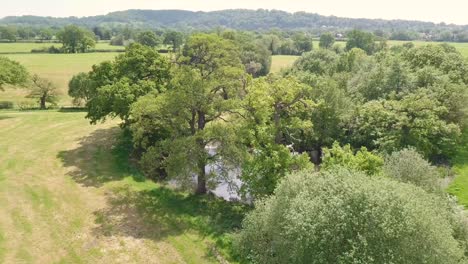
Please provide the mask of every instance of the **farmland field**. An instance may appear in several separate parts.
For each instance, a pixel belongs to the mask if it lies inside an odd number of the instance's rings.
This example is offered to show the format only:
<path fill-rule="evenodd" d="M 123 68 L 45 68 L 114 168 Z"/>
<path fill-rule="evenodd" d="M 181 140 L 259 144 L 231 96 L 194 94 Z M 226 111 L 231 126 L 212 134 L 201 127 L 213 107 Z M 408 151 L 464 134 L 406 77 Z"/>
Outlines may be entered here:
<path fill-rule="evenodd" d="M 27 53 L 31 52 L 32 49 L 36 49 L 47 48 L 53 45 L 53 46 L 58 47 L 56 48 L 63 46 L 59 43 L 0 43 L 0 53 Z M 107 42 L 98 42 L 95 47 L 94 49 L 101 50 L 123 50 L 124 48 L 125 47 L 119 46 L 113 46 L 111 45 Z"/>
<path fill-rule="evenodd" d="M 431 44 L 440 44 L 443 42 L 435 42 L 417 41 L 388 41 L 388 43 L 390 46 L 395 45 L 401 45 L 408 42 L 411 42 L 415 44 L 415 46 L 421 46 Z M 447 43 L 453 46 L 464 56 L 468 58 L 468 43 L 461 43 L 449 42 Z"/>
<path fill-rule="evenodd" d="M 91 70 L 91 66 L 100 62 L 113 59 L 118 53 L 86 53 L 84 54 L 10 54 L 5 56 L 22 64 L 32 73 L 36 73 L 43 77 L 50 79 L 59 89 L 62 94 L 60 104 L 69 104 L 71 100 L 67 95 L 68 83 L 72 76 L 80 72 L 85 72 Z M 28 92 L 24 89 L 7 89 L 7 91 L 0 94 L 0 99 L 12 101 L 16 103 L 20 101 L 25 101 L 24 97 Z"/>
<path fill-rule="evenodd" d="M 228 204 L 206 197 L 195 197 L 173 191 L 144 179 L 125 164 L 127 159 L 125 148 L 116 143 L 119 130 L 114 122 L 92 126 L 84 118 L 84 113 L 76 112 L 37 111 L 33 112 L 0 111 L 0 138 L 5 139 L 0 141 L 0 215 L 0 263 L 194 263 L 217 263 L 210 248 L 231 226 L 238 225 L 240 217 Z M 204 209 L 207 203 L 214 203 L 210 211 Z"/>
<path fill-rule="evenodd" d="M 53 81 L 58 87 L 61 92 L 59 105 L 69 105 L 71 101 L 67 94 L 68 84 L 71 77 L 77 73 L 82 72 L 89 71 L 92 65 L 99 63 L 106 60 L 111 60 L 118 54 L 117 52 L 103 53 L 98 53 L 74 54 L 5 54 L 1 56 L 6 56 L 23 64 L 30 72 L 38 74 Z M 50 45 L 50 43 L 0 43 L 0 52 L 27 52 L 34 48 L 38 48 Z M 299 56 L 275 55 L 272 60 L 271 72 L 279 72 L 283 69 L 292 65 Z M 24 98 L 28 92 L 24 89 L 8 89 L 0 94 L 0 101 L 11 101 L 15 103 L 29 100 Z M 464 56 L 468 57 L 468 43 L 449 43 L 457 48 Z M 101 49 L 121 49 L 121 47 L 111 46 L 107 43 L 101 42 L 95 47 Z M 414 41 L 416 46 L 428 44 L 439 44 L 435 42 Z M 397 45 L 405 43 L 405 41 L 389 41 L 389 45 Z M 318 42 L 314 41 L 314 48 L 318 48 Z M 338 43 L 344 45 L 343 41 Z"/>
<path fill-rule="evenodd" d="M 272 57 L 272 61 L 271 72 L 280 72 L 282 68 L 283 69 L 292 66 L 299 56 L 281 55 L 277 55 Z"/>

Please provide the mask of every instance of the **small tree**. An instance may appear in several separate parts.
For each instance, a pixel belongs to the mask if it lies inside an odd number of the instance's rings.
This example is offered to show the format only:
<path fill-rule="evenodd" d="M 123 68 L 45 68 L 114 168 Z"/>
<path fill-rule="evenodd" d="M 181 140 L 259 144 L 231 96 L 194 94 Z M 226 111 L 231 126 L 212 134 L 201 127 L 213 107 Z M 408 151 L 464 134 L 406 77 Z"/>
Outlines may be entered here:
<path fill-rule="evenodd" d="M 354 153 L 349 144 L 342 147 L 336 141 L 331 148 L 332 149 L 324 148 L 323 153 L 323 158 L 322 169 L 326 170 L 338 166 L 345 167 L 347 168 L 364 172 L 368 175 L 375 175 L 380 174 L 384 162 L 382 158 L 370 152 L 364 147 L 363 147 Z"/>
<path fill-rule="evenodd" d="M 74 76 L 73 76 L 69 83 L 69 88 L 68 93 L 73 99 L 73 104 L 78 106 L 83 104 L 87 102 L 90 97 L 90 92 L 94 90 L 95 88 L 95 82 L 90 78 L 89 74 L 85 73 L 80 73 Z"/>
<path fill-rule="evenodd" d="M 365 32 L 358 30 L 353 30 L 347 34 L 348 39 L 346 45 L 346 50 L 350 50 L 354 48 L 359 48 L 363 50 L 368 54 L 372 54 L 376 50 L 375 37 L 372 33 Z"/>
<path fill-rule="evenodd" d="M 71 26 L 67 26 L 57 34 L 57 38 L 62 42 L 63 46 L 63 51 L 66 53 L 82 53 L 86 52 L 91 48 L 95 46 L 96 42 L 94 33 L 88 30 L 79 27 L 74 25 L 69 25 Z"/>
<path fill-rule="evenodd" d="M 306 34 L 302 33 L 296 33 L 293 37 L 294 44 L 299 54 L 303 54 L 302 53 L 311 51 L 313 48 L 313 46 L 312 37 Z"/>
<path fill-rule="evenodd" d="M 3 91 L 3 85 L 7 84 L 12 85 L 24 85 L 27 81 L 28 77 L 28 73 L 26 69 L 22 65 L 15 61 L 13 61 L 5 57 L 0 57 L 0 91 Z"/>
<path fill-rule="evenodd" d="M 384 174 L 397 180 L 407 183 L 411 183 L 424 189 L 430 191 L 434 191 L 440 189 L 439 181 L 440 175 L 436 167 L 432 166 L 429 162 L 425 160 L 423 156 L 411 148 L 394 152 L 385 159 L 384 170 Z"/>
<path fill-rule="evenodd" d="M 335 42 L 335 37 L 330 33 L 325 33 L 320 36 L 319 47 L 325 49 L 330 49 L 333 45 Z"/>
<path fill-rule="evenodd" d="M 184 35 L 182 33 L 175 31 L 167 31 L 164 35 L 164 39 L 163 43 L 172 47 L 173 52 L 176 52 L 183 43 L 184 39 Z"/>
<path fill-rule="evenodd" d="M 143 45 L 151 47 L 155 47 L 161 44 L 162 41 L 161 41 L 160 37 L 156 35 L 153 31 L 145 31 L 140 33 L 139 33 L 137 37 L 137 42 Z"/>
<path fill-rule="evenodd" d="M 41 111 L 46 109 L 46 103 L 56 104 L 58 100 L 58 94 L 57 87 L 50 81 L 44 78 L 41 78 L 36 74 L 31 77 L 32 85 L 30 94 L 26 97 L 38 99 L 40 106 Z"/>

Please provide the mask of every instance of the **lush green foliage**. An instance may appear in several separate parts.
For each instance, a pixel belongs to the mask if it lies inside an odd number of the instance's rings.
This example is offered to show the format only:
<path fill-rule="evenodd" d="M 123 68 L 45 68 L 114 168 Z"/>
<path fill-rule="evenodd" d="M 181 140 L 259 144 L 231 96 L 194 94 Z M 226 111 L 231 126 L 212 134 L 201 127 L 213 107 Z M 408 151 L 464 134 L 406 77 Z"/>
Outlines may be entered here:
<path fill-rule="evenodd" d="M 87 73 L 80 73 L 74 76 L 73 76 L 69 83 L 69 86 L 68 95 L 73 98 L 73 104 L 79 106 L 86 103 L 90 96 L 90 92 L 94 89 L 94 84 Z"/>
<path fill-rule="evenodd" d="M 406 183 L 411 183 L 417 186 L 419 186 L 428 191 L 435 191 L 440 189 L 439 181 L 441 176 L 438 170 L 423 158 L 424 157 L 413 149 L 403 149 L 393 153 L 385 158 L 385 163 L 383 170 L 385 175 Z"/>
<path fill-rule="evenodd" d="M 321 48 L 328 49 L 332 47 L 335 42 L 335 37 L 330 33 L 325 33 L 320 36 L 319 47 Z"/>
<path fill-rule="evenodd" d="M 345 167 L 354 170 L 363 172 L 369 175 L 378 175 L 381 173 L 384 162 L 383 158 L 370 152 L 364 147 L 362 147 L 354 153 L 349 144 L 342 147 L 336 141 L 330 149 L 326 148 L 323 149 L 323 155 L 321 168 L 325 170 L 329 170 L 335 167 Z"/>
<path fill-rule="evenodd" d="M 127 123 L 129 116 L 130 105 L 140 97 L 154 91 L 159 92 L 165 89 L 169 79 L 169 70 L 170 66 L 168 60 L 152 48 L 143 46 L 139 44 L 133 44 L 129 46 L 124 54 L 117 56 L 113 62 L 104 62 L 98 65 L 93 66 L 93 70 L 88 73 L 88 77 L 80 76 L 75 76 L 71 89 L 72 94 L 77 91 L 75 99 L 82 99 L 84 95 L 88 99 L 86 105 L 88 112 L 87 116 L 93 124 L 100 120 L 104 120 L 108 116 L 114 117 L 118 116 Z M 80 77 L 83 81 L 77 81 Z"/>
<path fill-rule="evenodd" d="M 226 119 L 226 115 L 234 111 L 237 107 L 240 90 L 243 86 L 244 72 L 239 56 L 239 51 L 232 41 L 223 39 L 215 35 L 201 34 L 191 36 L 177 58 L 178 67 L 174 67 L 172 79 L 169 90 L 159 95 L 150 94 L 140 100 L 133 106 L 132 115 L 134 122 L 132 126 L 137 144 L 149 150 L 144 156 L 143 160 L 152 160 L 155 168 L 162 167 L 170 177 L 180 178 L 180 182 L 191 183 L 192 175 L 196 173 L 198 182 L 197 193 L 202 194 L 207 192 L 207 183 L 206 166 L 210 164 L 222 164 L 223 170 L 227 170 L 237 164 L 236 143 L 232 142 L 235 129 Z M 210 153 L 209 148 L 215 147 L 215 153 Z M 147 134 L 147 128 L 157 133 Z"/>
<path fill-rule="evenodd" d="M 350 50 L 354 48 L 359 48 L 365 51 L 369 54 L 372 54 L 376 49 L 375 38 L 373 34 L 371 33 L 361 31 L 357 30 L 354 30 L 347 34 L 348 39 L 346 43 L 346 50 Z"/>
<path fill-rule="evenodd" d="M 13 85 L 24 85 L 27 81 L 28 77 L 28 73 L 26 69 L 20 64 L 5 57 L 0 57 L 0 91 L 4 90 L 2 86 L 6 84 Z"/>
<path fill-rule="evenodd" d="M 269 76 L 265 78 L 254 80 L 253 84 L 247 87 L 246 91 L 247 95 L 243 98 L 243 138 L 244 144 L 250 148 L 249 153 L 242 169 L 243 191 L 255 197 L 260 197 L 271 194 L 280 179 L 290 172 L 312 166 L 306 154 L 293 153 L 295 138 L 299 138 L 302 134 L 307 133 L 312 129 L 312 123 L 307 119 L 301 119 L 302 116 L 306 116 L 314 103 L 306 97 L 310 91 L 310 87 L 305 86 L 293 78 L 277 78 Z"/>
<path fill-rule="evenodd" d="M 429 194 L 416 187 L 379 177 L 374 178 L 345 170 L 318 173 L 303 172 L 290 175 L 277 187 L 274 196 L 256 203 L 256 209 L 246 217 L 238 244 L 240 253 L 248 261 L 254 263 L 432 263 L 460 263 L 464 255 L 463 242 L 456 239 L 452 233 L 459 227 L 452 222 L 452 211 L 447 208 L 446 202 L 437 196 Z"/>
<path fill-rule="evenodd" d="M 86 29 L 73 25 L 65 26 L 61 31 L 57 33 L 57 37 L 63 45 L 62 50 L 66 53 L 80 53 L 87 52 L 89 49 L 94 47 L 96 43 L 94 33 Z"/>
<path fill-rule="evenodd" d="M 165 31 L 163 43 L 172 47 L 172 51 L 175 52 L 178 50 L 183 43 L 184 41 L 184 35 L 180 32 L 171 30 L 166 32 Z"/>
<path fill-rule="evenodd" d="M 142 44 L 143 45 L 151 47 L 155 47 L 161 44 L 163 40 L 152 31 L 143 31 L 138 34 L 136 39 L 138 43 Z"/>
<path fill-rule="evenodd" d="M 366 55 L 361 49 L 354 48 L 342 54 L 323 49 L 308 53 L 297 60 L 289 74 L 298 76 L 303 82 L 317 89 L 316 100 L 321 100 L 328 109 L 317 109 L 315 119 L 320 123 L 319 138 L 307 137 L 308 143 L 304 142 L 303 150 L 317 149 L 324 145 L 329 146 L 333 140 L 351 143 L 356 149 L 365 146 L 371 150 L 377 149 L 389 153 L 410 146 L 414 147 L 425 156 L 433 160 L 449 159 L 460 136 L 460 129 L 466 124 L 467 108 L 463 102 L 467 99 L 468 89 L 466 79 L 467 63 L 455 49 L 445 45 L 434 46 L 432 45 L 416 47 L 409 45 L 405 45 L 381 51 L 371 56 Z M 363 32 L 356 32 L 359 36 Z M 328 139 L 326 135 L 333 135 Z"/>
<path fill-rule="evenodd" d="M 49 103 L 53 105 L 56 105 L 58 97 L 58 93 L 57 88 L 51 81 L 40 77 L 36 74 L 31 77 L 31 81 L 32 85 L 30 94 L 28 96 L 29 98 L 33 98 L 37 99 L 41 110 L 46 109 L 46 103 Z"/>

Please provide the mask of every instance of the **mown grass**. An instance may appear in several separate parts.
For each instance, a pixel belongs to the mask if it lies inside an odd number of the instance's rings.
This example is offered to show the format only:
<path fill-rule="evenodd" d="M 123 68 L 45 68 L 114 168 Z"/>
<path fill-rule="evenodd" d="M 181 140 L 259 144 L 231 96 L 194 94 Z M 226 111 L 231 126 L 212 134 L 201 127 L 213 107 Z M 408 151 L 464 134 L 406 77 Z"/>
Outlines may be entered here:
<path fill-rule="evenodd" d="M 0 138 L 8 140 L 0 140 L 0 170 L 3 180 L 0 185 L 0 263 L 114 263 L 118 262 L 149 263 L 157 259 L 159 263 L 218 263 L 215 256 L 220 255 L 225 259 L 232 260 L 231 243 L 233 234 L 239 228 L 243 215 L 248 208 L 242 205 L 229 203 L 210 196 L 195 196 L 188 193 L 175 191 L 167 186 L 146 180 L 128 161 L 130 146 L 115 122 L 93 126 L 89 125 L 82 112 L 34 111 L 29 112 L 0 111 Z"/>
<path fill-rule="evenodd" d="M 114 59 L 117 53 L 95 53 L 73 54 L 13 54 L 3 55 L 22 64 L 32 73 L 34 73 L 51 80 L 58 88 L 61 94 L 59 105 L 71 105 L 71 99 L 67 94 L 69 80 L 76 74 L 80 72 L 86 72 L 91 70 L 92 65 L 97 64 L 103 61 Z M 23 88 L 15 89 L 11 88 L 7 88 L 5 92 L 0 92 L 0 100 L 11 101 L 15 103 L 29 100 L 24 98 L 28 94 L 28 90 Z"/>

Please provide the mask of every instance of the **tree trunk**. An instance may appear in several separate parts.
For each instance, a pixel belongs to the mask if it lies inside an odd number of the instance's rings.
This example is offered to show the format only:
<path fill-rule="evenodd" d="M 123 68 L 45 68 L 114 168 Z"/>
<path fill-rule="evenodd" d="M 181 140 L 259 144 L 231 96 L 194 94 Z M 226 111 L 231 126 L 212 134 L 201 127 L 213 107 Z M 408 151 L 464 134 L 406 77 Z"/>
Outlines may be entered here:
<path fill-rule="evenodd" d="M 280 116 L 279 109 L 277 109 L 277 106 L 275 106 L 274 121 L 275 128 L 276 132 L 275 137 L 275 143 L 277 144 L 281 144 L 283 140 L 283 136 L 282 132 L 280 128 Z"/>
<path fill-rule="evenodd" d="M 197 185 L 196 194 L 201 195 L 205 194 L 207 193 L 206 180 L 206 170 L 205 172 L 206 162 L 201 157 L 198 163 L 199 170 L 197 180 Z"/>
<path fill-rule="evenodd" d="M 206 194 L 207 192 L 206 181 L 206 170 L 205 172 L 206 165 L 206 161 L 204 153 L 205 149 L 205 144 L 204 139 L 201 137 L 196 140 L 200 149 L 200 155 L 201 155 L 198 159 L 198 171 L 197 185 L 196 194 Z M 197 126 L 198 124 L 198 131 L 203 131 L 206 124 L 205 112 L 204 114 L 202 111 L 197 111 L 198 119 Z"/>
<path fill-rule="evenodd" d="M 46 108 L 46 97 L 44 96 L 40 98 L 40 108 L 41 110 L 45 110 Z"/>

